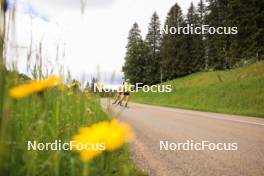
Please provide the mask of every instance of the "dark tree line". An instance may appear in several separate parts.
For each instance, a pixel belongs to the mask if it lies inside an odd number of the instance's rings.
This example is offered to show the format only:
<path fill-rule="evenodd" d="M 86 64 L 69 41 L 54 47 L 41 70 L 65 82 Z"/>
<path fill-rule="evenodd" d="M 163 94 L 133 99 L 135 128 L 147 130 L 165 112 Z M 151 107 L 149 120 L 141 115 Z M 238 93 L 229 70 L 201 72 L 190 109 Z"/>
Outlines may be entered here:
<path fill-rule="evenodd" d="M 155 84 L 163 81 L 170 80 L 196 72 L 204 70 L 217 70 L 230 69 L 249 61 L 254 62 L 263 59 L 264 55 L 264 0 L 206 0 L 206 2 L 201 0 L 196 8 L 192 2 L 186 15 L 183 15 L 181 8 L 177 3 L 169 10 L 164 26 L 173 27 L 185 27 L 191 23 L 195 27 L 200 27 L 205 24 L 214 27 L 238 27 L 238 34 L 234 35 L 204 34 L 174 34 L 161 32 L 161 28 L 159 18 L 156 12 L 152 15 L 145 40 L 141 37 L 141 32 L 137 23 L 135 23 L 129 33 L 127 49 L 123 70 L 125 77 L 130 79 L 131 83 L 135 83 L 140 82 L 146 84 Z"/>

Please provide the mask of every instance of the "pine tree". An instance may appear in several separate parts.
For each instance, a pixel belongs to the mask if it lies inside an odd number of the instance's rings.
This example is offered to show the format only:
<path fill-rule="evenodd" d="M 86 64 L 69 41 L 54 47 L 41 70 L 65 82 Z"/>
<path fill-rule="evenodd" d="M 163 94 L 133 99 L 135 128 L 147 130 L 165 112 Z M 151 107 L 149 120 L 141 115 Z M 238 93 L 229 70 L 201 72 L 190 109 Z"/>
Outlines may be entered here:
<path fill-rule="evenodd" d="M 264 56 L 264 25 L 263 27 L 264 21 L 264 1 L 254 0 L 249 1 L 245 0 L 230 0 L 230 14 L 229 14 L 231 21 L 231 26 L 237 26 L 239 31 L 238 35 L 232 36 L 233 40 L 231 45 L 232 55 L 235 58 L 237 58 L 237 61 L 242 60 L 247 60 L 253 57 L 257 57 L 259 59 Z"/>
<path fill-rule="evenodd" d="M 158 16 L 155 12 L 152 16 L 145 42 L 141 39 L 140 31 L 137 24 L 135 24 L 129 34 L 125 66 L 123 68 L 126 78 L 130 78 L 134 82 L 142 82 L 146 84 L 153 84 L 158 82 L 161 74 L 164 80 L 170 80 L 196 72 L 202 69 L 212 69 L 216 70 L 229 69 L 237 66 L 245 61 L 257 61 L 264 58 L 264 1 L 254 0 L 205 0 L 207 5 L 205 5 L 204 0 L 200 0 L 197 10 L 192 3 L 185 18 L 183 16 L 181 9 L 177 3 L 171 8 L 167 16 L 164 29 L 169 29 L 174 26 L 177 29 L 185 27 L 192 24 L 195 27 L 206 25 L 216 28 L 221 27 L 238 27 L 238 35 L 219 34 L 191 35 L 164 33 L 160 37 L 160 24 Z"/>
<path fill-rule="evenodd" d="M 261 1 L 255 1 L 256 13 L 254 16 L 254 19 L 256 23 L 257 29 L 256 34 L 255 32 L 254 38 L 256 45 L 255 53 L 257 60 L 257 61 L 262 59 L 263 61 L 264 59 L 264 25 L 264 2 L 263 0 Z"/>
<path fill-rule="evenodd" d="M 181 49 L 184 51 L 187 51 L 187 54 L 185 59 L 187 60 L 186 68 L 186 72 L 189 73 L 193 73 L 198 71 L 204 68 L 204 62 L 205 64 L 204 58 L 205 52 L 203 44 L 203 37 L 202 35 L 194 34 L 193 35 L 189 34 L 190 35 L 185 35 L 186 41 L 186 48 Z M 200 25 L 200 19 L 198 14 L 192 2 L 188 11 L 186 21 L 187 24 L 192 25 L 195 27 L 201 26 Z"/>
<path fill-rule="evenodd" d="M 197 9 L 198 19 L 198 26 L 201 27 L 204 25 L 205 25 L 205 19 L 207 14 L 206 11 L 206 5 L 204 4 L 204 0 L 200 0 L 200 3 L 199 1 Z M 201 58 L 203 61 L 202 67 L 205 69 L 208 69 L 208 50 L 206 44 L 206 35 L 202 34 L 201 35 L 202 37 L 201 46 L 203 54 L 203 57 Z"/>
<path fill-rule="evenodd" d="M 204 25 L 205 23 L 206 11 L 206 7 L 204 3 L 204 0 L 200 0 L 200 2 L 198 4 L 197 13 L 199 17 L 199 23 L 200 25 Z"/>
<path fill-rule="evenodd" d="M 127 51 L 125 59 L 125 64 L 122 69 L 125 75 L 125 79 L 130 79 L 131 84 L 140 83 L 146 83 L 146 78 L 145 59 L 147 55 L 147 48 L 145 43 L 142 39 L 141 34 L 139 27 L 137 23 L 135 23 L 129 33 L 127 49 Z"/>
<path fill-rule="evenodd" d="M 238 27 L 238 35 L 209 35 L 207 45 L 208 43 L 210 64 L 213 68 L 220 69 L 232 68 L 236 66 L 240 62 L 254 58 L 261 59 L 264 51 L 263 46 L 264 41 L 263 36 L 264 32 L 262 24 L 264 15 L 263 12 L 263 1 L 254 0 L 250 1 L 244 0 L 208 0 L 209 4 L 208 9 L 209 13 L 207 16 L 207 23 L 211 25 L 216 27 L 220 26 L 231 27 Z"/>
<path fill-rule="evenodd" d="M 170 80 L 180 76 L 186 75 L 185 67 L 186 63 L 185 56 L 186 51 L 182 50 L 184 42 L 184 38 L 183 34 L 178 34 L 164 33 L 162 37 L 161 55 L 161 59 L 162 69 L 164 80 Z M 167 28 L 176 27 L 181 27 L 185 25 L 182 13 L 180 6 L 176 3 L 170 10 L 167 16 L 167 17 L 164 28 L 169 27 Z"/>
<path fill-rule="evenodd" d="M 207 35 L 208 63 L 209 67 L 218 70 L 224 69 L 232 67 L 232 64 L 230 56 L 230 50 L 229 52 L 230 46 L 230 35 L 209 34 Z M 228 27 L 230 22 L 229 21 L 229 4 L 228 0 L 207 0 L 208 2 L 208 6 L 207 8 L 208 14 L 206 17 L 206 23 L 211 26 L 216 28 L 219 27 Z"/>
<path fill-rule="evenodd" d="M 147 80 L 147 84 L 153 84 L 159 82 L 160 68 L 160 52 L 161 38 L 160 23 L 159 18 L 156 12 L 152 15 L 151 22 L 149 23 L 148 32 L 146 38 L 146 44 L 148 48 L 148 53 L 146 62 L 146 66 L 147 76 L 146 74 Z"/>
<path fill-rule="evenodd" d="M 141 31 L 140 31 L 138 23 L 134 23 L 132 28 L 129 32 L 128 40 L 128 44 L 127 44 L 126 48 L 128 48 L 133 44 L 139 41 L 140 40 L 142 40 Z"/>

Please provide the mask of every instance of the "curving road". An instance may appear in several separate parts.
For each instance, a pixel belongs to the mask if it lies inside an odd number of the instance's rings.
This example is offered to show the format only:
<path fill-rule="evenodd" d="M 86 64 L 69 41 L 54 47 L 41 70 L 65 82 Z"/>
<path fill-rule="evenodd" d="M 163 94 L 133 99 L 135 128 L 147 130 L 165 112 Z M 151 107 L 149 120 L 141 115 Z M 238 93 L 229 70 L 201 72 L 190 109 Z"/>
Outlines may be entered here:
<path fill-rule="evenodd" d="M 130 124 L 136 135 L 136 139 L 132 142 L 131 147 L 134 161 L 144 172 L 151 176 L 227 176 L 264 176 L 264 119 L 221 114 L 169 108 L 154 106 L 131 103 L 128 109 L 113 105 L 108 100 L 104 99 L 101 104 L 111 115 L 116 117 L 120 120 Z M 214 144 L 223 143 L 237 143 L 238 147 L 237 151 L 211 151 L 207 149 L 203 150 L 173 150 L 173 147 L 168 150 L 160 150 L 160 141 L 166 141 L 173 146 L 177 143 L 183 143 L 192 140 L 196 143 L 207 141 Z"/>

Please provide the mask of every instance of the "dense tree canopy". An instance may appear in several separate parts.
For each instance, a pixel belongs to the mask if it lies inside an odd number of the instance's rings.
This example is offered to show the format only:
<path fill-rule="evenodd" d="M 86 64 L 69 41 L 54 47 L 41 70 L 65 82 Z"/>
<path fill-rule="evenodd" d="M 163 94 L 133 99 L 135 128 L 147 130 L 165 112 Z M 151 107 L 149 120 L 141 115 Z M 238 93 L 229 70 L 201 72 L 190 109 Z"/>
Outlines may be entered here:
<path fill-rule="evenodd" d="M 180 28 L 186 27 L 191 24 L 194 27 L 201 27 L 204 25 L 208 25 L 212 27 L 237 27 L 238 33 L 234 35 L 228 34 L 186 34 L 180 33 L 174 34 L 165 32 L 160 29 L 160 23 L 159 18 L 156 12 L 152 15 L 145 41 L 142 39 L 138 25 L 135 23 L 129 33 L 127 49 L 123 70 L 126 78 L 130 78 L 134 82 L 141 82 L 147 84 L 155 84 L 161 81 L 171 80 L 181 76 L 184 76 L 202 70 L 216 70 L 231 69 L 244 63 L 257 61 L 263 59 L 264 55 L 264 1 L 254 0 L 200 0 L 196 8 L 192 2 L 186 15 L 183 15 L 180 7 L 177 3 L 170 8 L 164 25 L 164 29 L 173 27 Z"/>

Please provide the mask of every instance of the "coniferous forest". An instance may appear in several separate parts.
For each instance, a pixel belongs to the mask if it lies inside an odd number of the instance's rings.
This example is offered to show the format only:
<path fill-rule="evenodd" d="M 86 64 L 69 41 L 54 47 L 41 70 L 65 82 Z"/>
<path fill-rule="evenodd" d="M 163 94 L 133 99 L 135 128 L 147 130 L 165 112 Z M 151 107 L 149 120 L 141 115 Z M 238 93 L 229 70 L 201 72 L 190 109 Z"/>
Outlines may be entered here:
<path fill-rule="evenodd" d="M 130 80 L 132 84 L 138 82 L 150 85 L 170 80 L 197 72 L 202 71 L 224 70 L 238 67 L 248 63 L 253 63 L 264 59 L 264 0 L 201 0 L 196 7 L 192 2 L 189 8 L 187 14 L 183 14 L 181 8 L 177 3 L 171 7 L 167 15 L 164 27 L 184 27 L 191 24 L 196 27 L 207 25 L 214 27 L 237 27 L 238 32 L 236 35 L 224 34 L 221 35 L 217 34 L 177 34 L 165 33 L 161 25 L 158 14 L 154 12 L 151 18 L 148 28 L 148 32 L 144 39 L 142 36 L 139 25 L 135 22 L 132 28 L 129 32 L 126 57 L 123 69 L 126 78 Z"/>

